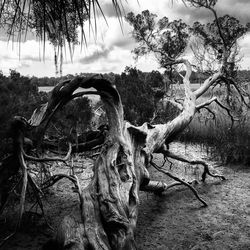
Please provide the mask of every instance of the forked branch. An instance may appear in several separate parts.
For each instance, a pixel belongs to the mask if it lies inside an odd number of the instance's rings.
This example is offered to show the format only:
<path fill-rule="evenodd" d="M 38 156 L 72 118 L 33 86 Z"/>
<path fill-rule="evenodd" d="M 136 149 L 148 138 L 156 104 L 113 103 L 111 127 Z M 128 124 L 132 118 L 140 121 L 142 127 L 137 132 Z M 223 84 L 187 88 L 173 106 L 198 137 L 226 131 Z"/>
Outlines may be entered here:
<path fill-rule="evenodd" d="M 203 166 L 204 167 L 204 171 L 202 175 L 202 181 L 205 181 L 206 177 L 206 175 L 213 176 L 211 177 L 219 178 L 223 180 L 225 180 L 225 177 L 223 175 L 215 174 L 211 173 L 209 169 L 209 165 L 205 162 L 200 160 L 189 160 L 183 156 L 177 155 L 169 151 L 166 151 L 165 156 L 179 161 L 188 163 L 192 165 L 196 165 L 199 164 Z"/>
<path fill-rule="evenodd" d="M 149 163 L 156 169 L 161 172 L 165 174 L 176 181 L 186 186 L 193 192 L 195 196 L 203 205 L 203 206 L 207 206 L 207 203 L 201 198 L 199 196 L 195 188 L 190 185 L 190 184 L 175 176 L 170 173 L 162 168 L 161 168 L 156 164 L 152 161 Z"/>
<path fill-rule="evenodd" d="M 217 97 L 215 97 L 211 98 L 210 100 L 208 100 L 205 102 L 196 106 L 196 109 L 199 110 L 202 108 L 206 107 L 207 106 L 214 102 L 218 104 L 222 109 L 226 110 L 227 113 L 231 120 L 231 127 L 233 126 L 234 122 L 235 121 L 239 120 L 237 119 L 231 114 L 231 110 L 219 101 Z"/>

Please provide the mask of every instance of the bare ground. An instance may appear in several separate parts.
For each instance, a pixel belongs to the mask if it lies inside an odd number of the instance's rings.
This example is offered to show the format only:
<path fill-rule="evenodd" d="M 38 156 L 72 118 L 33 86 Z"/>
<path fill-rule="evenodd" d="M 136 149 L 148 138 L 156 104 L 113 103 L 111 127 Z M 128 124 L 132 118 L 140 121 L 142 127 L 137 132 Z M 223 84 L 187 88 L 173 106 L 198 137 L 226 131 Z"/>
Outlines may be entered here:
<path fill-rule="evenodd" d="M 201 196 L 208 203 L 208 207 L 204 208 L 201 204 L 194 196 L 190 190 L 185 187 L 177 187 L 169 190 L 160 197 L 154 194 L 141 192 L 138 224 L 136 234 L 136 238 L 139 250 L 186 250 L 190 249 L 195 250 L 205 250 L 209 249 L 222 250 L 227 249 L 246 250 L 250 250 L 250 166 L 246 167 L 238 166 L 217 167 L 215 170 L 223 173 L 227 179 L 225 182 L 218 179 L 208 178 L 206 183 L 197 185 L 196 188 Z M 53 231 L 46 224 L 43 218 L 34 213 L 34 208 L 31 212 L 27 212 L 24 217 L 21 230 L 0 249 L 18 249 L 23 250 L 40 249 L 45 242 L 52 237 Z M 49 224 L 55 229 L 62 218 L 70 213 L 73 214 L 78 214 L 78 195 L 72 192 L 72 184 L 67 180 L 62 180 L 46 195 L 44 203 Z M 0 237 L 1 239 L 8 235 L 13 230 L 15 218 L 17 218 L 16 211 L 18 207 L 15 202 L 11 204 L 0 219 Z M 171 146 L 171 150 L 177 153 L 185 154 L 191 158 L 203 158 L 208 160 L 207 154 L 199 146 L 189 145 L 186 147 L 182 144 L 176 143 Z M 191 180 L 194 178 L 200 178 L 200 169 L 189 166 L 190 165 L 173 161 L 172 171 L 186 180 Z M 83 163 L 79 162 L 78 175 L 83 182 L 87 182 L 92 176 L 91 165 L 87 160 Z M 163 180 L 168 183 L 172 182 L 169 178 L 151 168 L 151 178 L 157 180 Z M 155 160 L 159 165 L 163 159 L 157 155 Z M 25 211 L 29 211 L 32 201 L 29 201 Z M 212 159 L 208 159 L 212 165 L 217 165 Z M 166 168 L 169 169 L 169 163 L 166 163 Z M 84 168 L 82 173 L 81 167 Z"/>

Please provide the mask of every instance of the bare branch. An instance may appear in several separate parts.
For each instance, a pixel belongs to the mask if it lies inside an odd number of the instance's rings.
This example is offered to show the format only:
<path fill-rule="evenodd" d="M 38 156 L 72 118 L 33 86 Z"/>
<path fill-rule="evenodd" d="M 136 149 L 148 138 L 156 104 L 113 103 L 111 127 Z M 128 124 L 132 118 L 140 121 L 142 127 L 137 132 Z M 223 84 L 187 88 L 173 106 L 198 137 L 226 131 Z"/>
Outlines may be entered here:
<path fill-rule="evenodd" d="M 185 92 L 187 95 L 187 91 L 192 93 L 190 85 L 190 81 L 189 80 L 192 73 L 192 66 L 190 62 L 186 59 L 182 58 L 175 60 L 174 60 L 169 61 L 169 62 L 165 64 L 169 66 L 170 66 L 178 64 L 184 64 L 186 67 L 186 73 L 184 77 L 181 74 L 181 76 L 183 79 L 184 86 Z"/>
<path fill-rule="evenodd" d="M 213 15 L 214 15 L 218 31 L 220 37 L 223 43 L 224 49 L 224 53 L 226 52 L 227 48 L 225 39 L 222 33 L 221 27 L 219 22 L 217 13 L 214 8 L 212 8 L 211 6 L 207 8 L 211 11 L 212 11 Z"/>
<path fill-rule="evenodd" d="M 167 185 L 167 184 L 161 181 L 148 181 L 150 182 L 146 185 L 142 185 L 140 188 L 141 191 L 151 192 L 158 193 L 158 194 L 163 192 L 167 190 L 170 187 L 168 186 Z"/>
<path fill-rule="evenodd" d="M 211 119 L 215 120 L 216 119 L 216 115 L 215 114 L 210 108 L 206 107 L 203 108 L 206 109 L 211 115 L 212 113 L 213 118 Z"/>
<path fill-rule="evenodd" d="M 205 162 L 200 160 L 189 160 L 186 158 L 185 158 L 182 156 L 177 155 L 169 151 L 166 151 L 166 156 L 176 160 L 188 163 L 193 165 L 197 165 L 198 164 L 203 165 L 204 169 L 204 171 L 202 175 L 202 181 L 205 181 L 207 173 L 210 176 L 217 178 L 222 178 L 220 179 L 225 180 L 225 177 L 221 175 L 216 174 L 212 174 L 209 169 L 209 165 Z"/>
<path fill-rule="evenodd" d="M 73 145 L 73 153 L 77 152 L 77 150 L 80 152 L 82 152 L 98 149 L 98 147 L 102 147 L 103 144 L 105 140 L 105 136 L 103 135 L 97 138 L 90 141 L 85 142 L 83 143 L 79 143 L 76 148 L 76 145 Z"/>
<path fill-rule="evenodd" d="M 166 97 L 162 99 L 161 102 L 163 106 L 163 108 L 166 108 L 166 104 L 169 103 L 170 103 L 181 111 L 183 111 L 183 107 L 181 103 L 178 102 L 174 99 L 167 97 Z"/>
<path fill-rule="evenodd" d="M 25 164 L 24 158 L 22 153 L 20 153 L 19 156 L 19 162 L 20 162 L 23 174 L 23 182 L 21 194 L 20 204 L 20 208 L 18 220 L 16 227 L 17 228 L 19 228 L 21 224 L 22 217 L 23 215 L 25 202 L 26 192 L 27 185 L 28 179 L 28 175 L 26 163 Z"/>
<path fill-rule="evenodd" d="M 219 101 L 217 97 L 213 97 L 213 98 L 197 106 L 196 107 L 197 110 L 201 110 L 200 109 L 205 107 L 209 105 L 213 102 L 217 103 L 222 109 L 226 110 L 227 113 L 231 120 L 232 124 L 231 126 L 233 126 L 234 121 L 236 121 L 239 119 L 234 118 L 232 114 L 231 115 L 231 110 Z"/>
<path fill-rule="evenodd" d="M 22 179 L 22 178 L 21 176 L 15 185 L 14 185 L 10 191 L 9 190 L 8 196 L 6 200 L 2 205 L 1 203 L 0 211 L 0 215 L 1 215 L 5 208 L 10 198 L 11 193 L 13 193 L 18 185 L 19 185 Z M 1 243 L 0 245 L 1 247 Z"/>
<path fill-rule="evenodd" d="M 204 107 L 209 105 L 217 99 L 217 97 L 214 97 L 196 106 L 196 109 L 199 110 L 202 108 L 204 108 Z"/>
<path fill-rule="evenodd" d="M 188 60 L 184 59 L 179 59 L 174 62 L 174 64 L 184 63 L 187 69 L 183 80 L 185 92 L 185 97 L 182 112 L 178 116 L 168 123 L 155 125 L 153 129 L 148 127 L 146 123 L 141 126 L 136 128 L 148 134 L 147 139 L 146 146 L 143 150 L 149 155 L 159 150 L 165 142 L 166 138 L 168 140 L 167 144 L 168 143 L 173 140 L 174 137 L 190 123 L 194 115 L 196 110 L 195 105 L 195 100 L 196 102 L 195 96 L 191 89 L 189 79 L 192 73 L 192 69 L 191 65 Z"/>
<path fill-rule="evenodd" d="M 246 107 L 250 108 L 250 104 L 247 103 L 244 97 L 244 95 L 250 97 L 250 94 L 248 93 L 243 89 L 239 86 L 238 85 L 235 81 L 231 78 L 222 77 L 221 80 L 227 84 L 232 84 L 238 93 L 242 102 L 245 103 L 243 104 L 247 106 Z"/>
<path fill-rule="evenodd" d="M 55 157 L 39 158 L 27 155 L 24 151 L 23 149 L 23 152 L 24 158 L 27 160 L 39 162 L 55 161 L 61 161 L 66 162 L 69 158 L 71 154 L 72 150 L 72 146 L 70 142 L 69 144 L 69 149 L 67 154 L 64 158 L 56 157 Z"/>
<path fill-rule="evenodd" d="M 179 182 L 184 185 L 188 187 L 194 194 L 197 199 L 202 203 L 203 203 L 204 206 L 207 206 L 207 204 L 204 200 L 200 198 L 197 192 L 194 187 L 191 186 L 191 185 L 177 177 L 173 175 L 167 171 L 161 168 L 156 164 L 152 161 L 150 162 L 153 167 L 159 171 L 167 175 L 171 178 L 178 182 Z"/>
<path fill-rule="evenodd" d="M 234 123 L 234 121 L 236 121 L 239 119 L 234 118 L 232 114 L 231 115 L 231 110 L 224 105 L 217 99 L 215 101 L 222 109 L 226 110 L 227 113 L 230 118 L 232 123 L 231 126 L 232 127 Z"/>
<path fill-rule="evenodd" d="M 212 76 L 205 80 L 201 87 L 197 89 L 194 93 L 197 99 L 206 92 L 209 88 L 211 86 L 215 83 L 216 83 L 217 79 L 218 81 L 219 79 L 222 75 L 221 69 L 216 73 L 212 75 Z"/>
<path fill-rule="evenodd" d="M 54 185 L 55 183 L 64 178 L 66 178 L 73 182 L 75 185 L 77 181 L 74 175 L 58 174 L 51 176 L 50 178 L 43 183 L 42 183 L 41 187 L 42 185 L 42 190 L 43 190 L 49 187 Z"/>
<path fill-rule="evenodd" d="M 47 224 L 50 228 L 52 228 L 49 223 L 45 215 L 45 213 L 42 200 L 40 196 L 40 194 L 43 194 L 42 190 L 39 188 L 35 182 L 30 174 L 28 174 L 28 180 L 34 192 L 34 194 L 36 198 L 38 204 L 42 212 L 42 214 Z"/>
<path fill-rule="evenodd" d="M 15 230 L 15 231 L 8 235 L 8 236 L 1 240 L 0 244 L 0 248 L 1 247 L 10 239 L 17 233 L 17 230 Z"/>

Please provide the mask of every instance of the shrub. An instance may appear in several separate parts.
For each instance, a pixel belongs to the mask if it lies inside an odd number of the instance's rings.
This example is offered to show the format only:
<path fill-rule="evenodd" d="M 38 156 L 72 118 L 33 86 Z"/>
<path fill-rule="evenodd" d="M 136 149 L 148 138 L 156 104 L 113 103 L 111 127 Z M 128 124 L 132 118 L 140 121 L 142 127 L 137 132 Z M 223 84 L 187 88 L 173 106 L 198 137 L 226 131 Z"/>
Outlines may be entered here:
<path fill-rule="evenodd" d="M 10 76 L 7 77 L 0 73 L 0 121 L 1 125 L 0 130 L 0 159 L 11 150 L 9 136 L 8 132 L 9 126 L 11 120 L 14 116 L 19 115 L 29 118 L 36 107 L 41 103 L 47 101 L 47 94 L 43 93 L 39 94 L 38 91 L 38 87 L 30 82 L 30 78 L 22 76 L 17 72 L 11 69 Z"/>

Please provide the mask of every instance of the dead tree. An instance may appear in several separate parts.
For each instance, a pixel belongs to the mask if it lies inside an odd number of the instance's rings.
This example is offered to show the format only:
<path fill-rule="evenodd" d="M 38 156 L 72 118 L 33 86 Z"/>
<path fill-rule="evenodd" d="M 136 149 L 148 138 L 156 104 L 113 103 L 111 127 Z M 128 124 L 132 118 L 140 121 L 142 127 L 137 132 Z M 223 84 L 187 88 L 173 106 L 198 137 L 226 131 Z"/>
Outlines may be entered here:
<path fill-rule="evenodd" d="M 41 191 L 28 173 L 25 161 L 29 160 L 38 161 L 51 161 L 58 160 L 65 161 L 69 154 L 64 159 L 58 158 L 45 158 L 41 159 L 29 156 L 23 150 L 24 130 L 36 129 L 37 139 L 36 145 L 39 146 L 48 125 L 52 117 L 58 109 L 74 98 L 87 94 L 95 94 L 100 95 L 108 118 L 109 130 L 99 155 L 94 164 L 94 175 L 87 188 L 82 189 L 76 176 L 63 176 L 55 178 L 54 182 L 62 177 L 68 177 L 75 185 L 79 194 L 81 213 L 81 222 L 76 222 L 68 217 L 63 220 L 55 243 L 62 249 L 106 249 L 136 249 L 134 234 L 137 222 L 139 199 L 138 194 L 140 190 L 158 192 L 162 192 L 173 186 L 182 184 L 190 188 L 198 199 L 206 206 L 206 202 L 201 199 L 193 187 L 188 183 L 171 174 L 153 162 L 153 153 L 161 153 L 166 157 L 170 157 L 193 164 L 200 164 L 204 165 L 203 182 L 207 174 L 224 180 L 224 176 L 211 174 L 207 163 L 200 161 L 191 161 L 175 155 L 169 152 L 166 144 L 170 143 L 190 122 L 198 110 L 217 100 L 213 99 L 197 106 L 196 101 L 221 75 L 220 71 L 205 81 L 203 85 L 196 91 L 191 91 L 189 79 L 192 71 L 190 63 L 186 60 L 180 59 L 174 63 L 183 63 L 186 67 L 186 74 L 183 80 L 185 88 L 185 98 L 179 115 L 171 121 L 165 124 L 151 125 L 145 122 L 142 126 L 137 127 L 124 120 L 123 109 L 119 93 L 113 85 L 105 79 L 93 77 L 88 79 L 79 77 L 60 83 L 54 88 L 50 100 L 35 111 L 29 121 L 18 117 L 14 121 L 16 131 L 14 143 L 17 148 L 13 153 L 16 164 L 13 170 L 22 169 L 23 184 L 20 213 L 20 220 L 23 212 L 26 188 L 28 180 L 37 194 Z M 162 182 L 150 180 L 149 174 L 147 169 L 150 165 L 177 181 L 169 186 Z M 93 87 L 97 91 L 88 91 L 72 94 L 78 87 L 87 88 Z M 42 204 L 38 196 L 39 203 L 42 210 Z M 0 183 L 7 181 L 5 177 Z M 0 201 L 3 207 L 5 201 Z M 1 172 L 7 169 L 2 167 Z"/>

